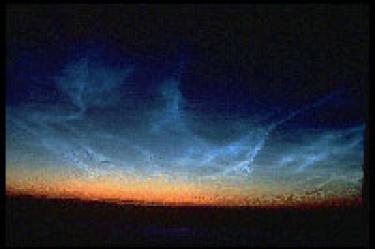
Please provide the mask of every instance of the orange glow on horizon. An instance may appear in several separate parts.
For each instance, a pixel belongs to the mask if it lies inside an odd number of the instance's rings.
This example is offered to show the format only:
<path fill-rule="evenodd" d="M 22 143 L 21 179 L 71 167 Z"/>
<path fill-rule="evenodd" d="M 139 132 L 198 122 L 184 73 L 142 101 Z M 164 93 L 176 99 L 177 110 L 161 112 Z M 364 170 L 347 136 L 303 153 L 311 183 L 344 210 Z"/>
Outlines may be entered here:
<path fill-rule="evenodd" d="M 73 198 L 85 200 L 99 200 L 115 202 L 156 203 L 173 206 L 186 205 L 239 206 L 287 206 L 320 205 L 329 202 L 344 202 L 363 203 L 358 195 L 341 196 L 307 196 L 303 194 L 294 193 L 294 196 L 287 193 L 275 193 L 259 184 L 251 190 L 243 188 L 231 189 L 215 189 L 210 184 L 202 185 L 198 185 L 191 183 L 179 181 L 169 182 L 161 177 L 152 179 L 143 180 L 136 176 L 126 176 L 119 174 L 104 176 L 97 178 L 91 178 L 75 176 L 72 172 L 66 171 L 62 172 L 50 171 L 43 169 L 35 170 L 31 171 L 27 170 L 22 171 L 18 169 L 17 171 L 7 171 L 6 182 L 6 192 L 11 195 L 19 193 L 40 196 L 56 198 Z"/>

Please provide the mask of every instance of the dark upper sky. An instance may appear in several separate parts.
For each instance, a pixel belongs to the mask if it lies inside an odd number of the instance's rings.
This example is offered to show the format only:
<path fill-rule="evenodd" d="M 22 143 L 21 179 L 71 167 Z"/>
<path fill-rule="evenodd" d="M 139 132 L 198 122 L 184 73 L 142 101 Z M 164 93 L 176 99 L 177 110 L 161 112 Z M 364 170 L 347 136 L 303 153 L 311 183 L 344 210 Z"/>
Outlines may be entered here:
<path fill-rule="evenodd" d="M 336 147 L 344 155 L 352 155 L 345 149 L 341 148 L 339 140 L 344 144 L 360 140 L 361 134 L 349 135 L 363 129 L 365 110 L 365 95 L 368 84 L 368 7 L 363 5 L 280 5 L 269 5 L 65 5 L 9 5 L 7 12 L 7 118 L 30 129 L 34 137 L 57 136 L 58 131 L 47 120 L 56 120 L 64 116 L 60 124 L 73 120 L 83 120 L 112 134 L 120 131 L 121 135 L 129 138 L 131 128 L 136 127 L 132 143 L 159 155 L 162 146 L 169 150 L 162 161 L 172 163 L 177 161 L 186 166 L 182 159 L 194 145 L 194 142 L 185 142 L 192 134 L 199 138 L 195 143 L 197 147 L 201 146 L 201 154 L 191 157 L 205 166 L 204 160 L 212 160 L 217 167 L 224 167 L 223 151 L 214 147 L 218 145 L 229 154 L 226 158 L 237 157 L 247 158 L 247 164 L 262 164 L 261 150 L 268 143 L 271 147 L 264 150 L 263 163 L 269 164 L 278 153 L 284 155 L 296 164 L 309 165 L 316 161 L 328 160 L 345 161 L 345 156 L 339 158 L 301 150 L 316 159 L 296 158 L 297 149 L 290 145 L 290 152 L 283 151 L 290 142 L 312 147 L 321 146 L 321 139 L 330 148 Z M 249 154 L 234 155 L 230 148 L 231 143 L 247 144 L 246 140 L 253 142 Z M 165 144 L 164 137 L 174 137 L 181 147 L 181 151 L 174 151 Z M 117 126 L 103 126 L 103 116 L 118 121 Z M 38 125 L 46 125 L 50 130 L 45 134 L 38 134 Z M 322 137 L 311 138 L 311 128 L 321 131 Z M 139 116 L 133 120 L 129 117 L 122 126 L 118 116 Z M 136 162 L 136 152 L 129 152 L 130 161 Z M 80 134 L 84 134 L 87 129 L 77 125 Z M 149 132 L 155 132 L 160 136 L 153 139 Z M 95 83 L 83 85 L 85 79 Z M 7 129 L 7 135 L 18 132 Z M 54 111 L 44 109 L 55 105 Z M 31 117 L 21 117 L 25 111 Z M 63 143 L 57 138 L 53 144 Z M 90 139 L 79 142 L 90 144 Z M 36 125 L 33 118 L 40 117 Z M 361 162 L 357 160 L 359 170 Z M 357 155 L 361 156 L 360 148 Z"/>
<path fill-rule="evenodd" d="M 363 91 L 367 83 L 368 65 L 368 9 L 360 5 L 285 5 L 240 5 L 236 6 L 228 5 L 154 5 L 118 6 L 114 5 L 38 6 L 14 6 L 8 7 L 7 30 L 9 69 L 17 70 L 17 66 L 25 65 L 34 73 L 46 73 L 42 71 L 61 67 L 69 57 L 76 56 L 83 47 L 92 49 L 105 48 L 112 50 L 112 55 L 104 55 L 110 60 L 121 60 L 121 57 L 159 69 L 158 76 L 166 72 L 176 70 L 176 65 L 183 64 L 182 87 L 183 94 L 187 97 L 198 94 L 213 95 L 217 101 L 238 102 L 240 106 L 248 104 L 248 93 L 261 98 L 264 105 L 284 105 L 292 106 L 317 99 L 342 86 L 354 98 L 363 98 Z M 45 58 L 47 52 L 49 60 Z"/>

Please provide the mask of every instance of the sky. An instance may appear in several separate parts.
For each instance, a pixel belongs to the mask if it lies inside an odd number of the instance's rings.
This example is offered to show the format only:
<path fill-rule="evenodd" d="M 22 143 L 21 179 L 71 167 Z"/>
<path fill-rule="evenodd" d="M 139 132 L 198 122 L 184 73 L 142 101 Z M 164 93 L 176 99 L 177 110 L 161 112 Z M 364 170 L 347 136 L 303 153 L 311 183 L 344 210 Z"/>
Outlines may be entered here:
<path fill-rule="evenodd" d="M 368 83 L 368 8 L 364 5 L 271 5 L 8 5 L 6 21 L 7 54 L 6 83 L 6 190 L 62 197 L 76 197 L 88 199 L 134 200 L 147 202 L 244 205 L 303 203 L 341 198 L 360 199 L 363 178 L 364 134 L 366 127 L 366 94 Z"/>

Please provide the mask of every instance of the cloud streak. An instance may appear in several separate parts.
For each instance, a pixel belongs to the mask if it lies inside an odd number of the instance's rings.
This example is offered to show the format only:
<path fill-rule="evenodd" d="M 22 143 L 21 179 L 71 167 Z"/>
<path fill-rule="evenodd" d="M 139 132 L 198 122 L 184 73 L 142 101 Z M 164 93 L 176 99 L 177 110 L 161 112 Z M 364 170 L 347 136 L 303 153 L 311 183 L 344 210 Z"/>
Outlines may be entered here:
<path fill-rule="evenodd" d="M 83 176 L 91 179 L 120 170 L 125 173 L 135 174 L 144 179 L 163 176 L 170 181 L 177 179 L 192 181 L 217 180 L 229 177 L 261 181 L 266 180 L 277 185 L 279 180 L 301 175 L 307 179 L 307 174 L 325 175 L 325 182 L 341 179 L 350 179 L 341 168 L 352 167 L 349 173 L 360 172 L 363 158 L 363 125 L 343 129 L 325 130 L 319 133 L 314 133 L 304 128 L 294 131 L 284 130 L 283 126 L 314 109 L 323 108 L 325 104 L 331 101 L 335 93 L 322 98 L 311 104 L 291 112 L 283 117 L 271 120 L 272 114 L 250 116 L 246 118 L 234 118 L 227 123 L 240 134 L 223 142 L 215 143 L 190 128 L 192 124 L 201 127 L 209 125 L 195 113 L 186 110 L 190 103 L 181 90 L 181 77 L 171 77 L 161 81 L 155 94 L 161 100 L 143 113 L 141 108 L 136 115 L 147 118 L 137 125 L 127 122 L 127 116 L 135 112 L 125 112 L 134 108 L 132 101 L 143 102 L 123 92 L 127 88 L 123 87 L 134 73 L 133 67 L 115 68 L 92 61 L 87 57 L 67 64 L 53 81 L 68 101 L 58 101 L 52 106 L 36 104 L 7 109 L 7 137 L 31 135 L 30 141 L 24 141 L 39 148 L 41 153 L 52 153 L 56 159 L 55 167 L 61 162 L 80 171 Z M 288 145 L 288 138 L 300 136 L 299 142 Z M 220 133 L 220 126 L 213 124 L 212 129 Z M 330 173 L 334 169 L 342 175 Z M 124 95 L 129 99 L 123 103 Z M 310 171 L 319 167 L 319 171 Z M 248 129 L 239 128 L 238 124 Z M 314 185 L 321 186 L 321 182 Z M 109 115 L 110 111 L 116 114 Z M 294 184 L 292 179 L 289 184 Z"/>

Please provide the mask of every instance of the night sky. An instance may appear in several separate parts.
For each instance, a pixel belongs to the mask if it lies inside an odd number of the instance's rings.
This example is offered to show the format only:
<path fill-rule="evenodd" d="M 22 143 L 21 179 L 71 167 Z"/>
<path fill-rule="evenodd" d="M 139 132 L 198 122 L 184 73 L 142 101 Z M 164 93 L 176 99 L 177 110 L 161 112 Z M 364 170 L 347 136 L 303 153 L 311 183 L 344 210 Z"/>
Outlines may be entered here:
<path fill-rule="evenodd" d="M 84 198 L 149 201 L 181 203 L 252 205 L 273 202 L 290 203 L 361 197 L 363 175 L 365 115 L 368 80 L 368 8 L 362 5 L 306 5 L 157 5 L 89 5 L 10 5 L 7 10 L 6 127 L 6 186 L 8 191 L 19 191 L 63 197 L 70 196 Z"/>

